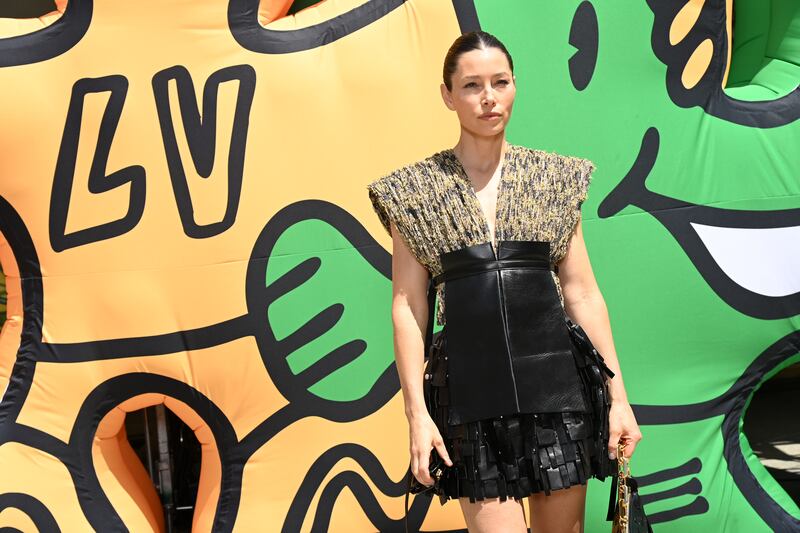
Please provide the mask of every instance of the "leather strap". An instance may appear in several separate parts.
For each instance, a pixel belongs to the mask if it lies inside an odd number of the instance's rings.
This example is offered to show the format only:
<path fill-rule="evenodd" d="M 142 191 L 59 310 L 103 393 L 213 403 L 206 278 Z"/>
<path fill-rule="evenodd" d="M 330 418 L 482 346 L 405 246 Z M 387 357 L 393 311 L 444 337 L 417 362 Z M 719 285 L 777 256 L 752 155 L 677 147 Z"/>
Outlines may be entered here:
<path fill-rule="evenodd" d="M 609 497 L 609 501 L 606 520 L 611 522 L 614 518 L 614 513 L 616 509 L 617 498 L 618 484 L 618 474 L 616 474 L 612 476 L 613 478 L 612 485 Z"/>
<path fill-rule="evenodd" d="M 404 518 L 405 532 L 408 533 L 408 523 L 409 501 L 409 497 L 411 486 L 411 478 L 410 475 L 407 479 L 408 483 L 405 495 L 405 513 Z"/>
<path fill-rule="evenodd" d="M 429 274 L 429 280 L 427 292 L 427 296 L 428 316 L 424 346 L 423 359 L 427 358 L 429 354 L 429 350 L 432 343 L 433 330 L 435 321 L 435 305 L 436 287 L 432 279 Z"/>

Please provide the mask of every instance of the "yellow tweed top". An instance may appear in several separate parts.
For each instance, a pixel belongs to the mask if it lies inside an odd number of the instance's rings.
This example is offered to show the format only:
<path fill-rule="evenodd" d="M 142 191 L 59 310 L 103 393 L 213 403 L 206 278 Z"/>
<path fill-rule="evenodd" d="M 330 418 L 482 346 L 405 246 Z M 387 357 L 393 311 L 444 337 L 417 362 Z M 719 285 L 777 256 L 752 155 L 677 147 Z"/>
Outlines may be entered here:
<path fill-rule="evenodd" d="M 369 197 L 382 225 L 390 235 L 390 221 L 394 223 L 412 254 L 434 276 L 442 272 L 439 254 L 492 240 L 491 234 L 479 200 L 464 169 L 452 150 L 448 148 L 397 169 L 367 184 Z M 588 188 L 595 165 L 588 159 L 548 152 L 508 143 L 502 166 L 497 196 L 494 248 L 498 240 L 529 240 L 550 241 L 550 264 L 555 264 L 565 256 L 581 207 L 588 194 Z M 437 324 L 444 325 L 443 282 L 437 289 L 438 301 Z M 564 304 L 558 276 L 553 273 L 560 300 Z"/>

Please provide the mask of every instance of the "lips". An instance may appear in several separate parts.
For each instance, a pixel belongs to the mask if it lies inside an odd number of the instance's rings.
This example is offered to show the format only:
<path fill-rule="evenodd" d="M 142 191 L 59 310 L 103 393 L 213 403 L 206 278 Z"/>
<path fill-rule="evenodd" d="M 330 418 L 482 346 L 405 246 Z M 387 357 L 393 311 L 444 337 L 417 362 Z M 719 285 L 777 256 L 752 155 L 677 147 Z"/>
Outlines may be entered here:
<path fill-rule="evenodd" d="M 478 117 L 481 118 L 488 118 L 499 117 L 502 115 L 498 113 L 486 113 L 488 114 L 483 114 Z"/>

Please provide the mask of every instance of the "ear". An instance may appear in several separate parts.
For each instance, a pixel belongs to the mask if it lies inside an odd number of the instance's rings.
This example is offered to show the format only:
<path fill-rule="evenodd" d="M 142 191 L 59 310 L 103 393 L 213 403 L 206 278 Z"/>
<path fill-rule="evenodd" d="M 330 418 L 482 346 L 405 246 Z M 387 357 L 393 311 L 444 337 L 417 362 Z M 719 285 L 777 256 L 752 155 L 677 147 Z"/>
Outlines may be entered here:
<path fill-rule="evenodd" d="M 443 81 L 440 85 L 440 89 L 442 98 L 445 104 L 450 110 L 454 110 L 454 106 L 452 100 L 452 96 L 450 92 L 447 88 Z"/>

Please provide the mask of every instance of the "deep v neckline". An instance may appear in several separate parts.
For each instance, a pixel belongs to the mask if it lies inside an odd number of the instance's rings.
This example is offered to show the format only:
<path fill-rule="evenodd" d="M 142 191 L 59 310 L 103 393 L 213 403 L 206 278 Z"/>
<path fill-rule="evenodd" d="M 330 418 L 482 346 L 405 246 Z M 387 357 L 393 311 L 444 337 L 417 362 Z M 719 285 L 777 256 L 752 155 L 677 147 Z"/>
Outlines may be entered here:
<path fill-rule="evenodd" d="M 507 142 L 505 151 L 500 162 L 501 167 L 497 187 L 495 204 L 494 225 L 494 230 L 493 235 L 489 225 L 489 219 L 484 210 L 479 198 L 465 169 L 452 148 L 448 148 L 447 151 L 452 158 L 460 178 L 464 180 L 466 186 L 474 206 L 483 224 L 486 242 L 490 242 L 496 256 L 496 244 L 499 231 L 498 225 L 501 220 L 499 215 L 501 212 L 501 207 L 504 207 L 505 197 L 504 193 L 507 173 L 507 168 L 510 152 L 512 151 L 513 145 Z"/>

